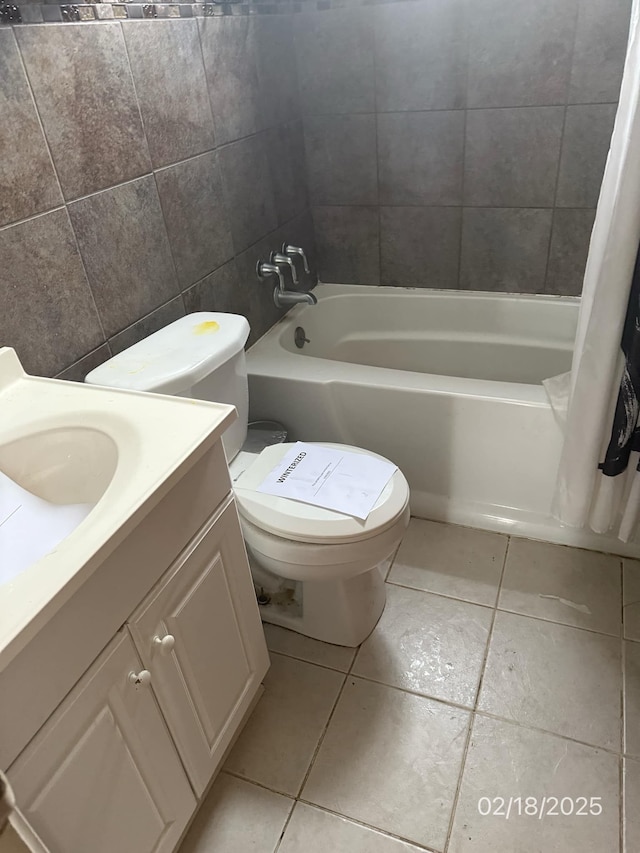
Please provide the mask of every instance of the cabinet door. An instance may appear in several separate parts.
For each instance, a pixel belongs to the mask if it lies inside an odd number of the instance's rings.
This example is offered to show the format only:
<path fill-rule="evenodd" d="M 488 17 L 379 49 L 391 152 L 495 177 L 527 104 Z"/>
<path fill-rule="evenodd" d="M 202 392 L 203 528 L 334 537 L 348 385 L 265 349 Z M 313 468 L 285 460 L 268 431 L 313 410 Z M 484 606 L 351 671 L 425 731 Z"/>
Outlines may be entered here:
<path fill-rule="evenodd" d="M 168 853 L 173 850 L 196 807 L 196 801 L 150 687 L 131 683 L 128 674 L 141 672 L 141 664 L 128 633 L 120 632 L 9 770 L 9 777 L 23 815 L 52 853 Z M 46 673 L 34 673 L 34 677 L 47 677 Z"/>
<path fill-rule="evenodd" d="M 269 666 L 269 660 L 235 504 L 232 500 L 204 530 L 188 551 L 183 554 L 131 619 L 129 627 L 145 666 L 152 674 L 154 690 L 196 793 L 202 793 L 218 767 Z"/>

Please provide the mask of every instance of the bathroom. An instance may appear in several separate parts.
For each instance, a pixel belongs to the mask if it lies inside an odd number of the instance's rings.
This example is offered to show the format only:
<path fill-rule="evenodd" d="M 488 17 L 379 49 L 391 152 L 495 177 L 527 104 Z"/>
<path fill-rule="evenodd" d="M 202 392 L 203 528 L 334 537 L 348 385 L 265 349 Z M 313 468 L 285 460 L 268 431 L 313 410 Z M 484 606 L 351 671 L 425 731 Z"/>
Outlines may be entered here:
<path fill-rule="evenodd" d="M 372 405 L 389 414 L 356 423 L 326 415 L 369 406 L 361 388 L 346 383 L 341 398 L 321 397 L 340 383 L 324 372 L 296 409 L 290 386 L 278 387 L 268 361 L 285 323 L 302 326 L 309 341 L 279 368 L 291 380 L 300 362 L 337 363 L 312 356 L 319 337 L 340 325 L 350 332 L 366 314 L 382 333 L 400 328 L 400 297 L 420 298 L 437 289 L 442 311 L 424 300 L 406 312 L 434 332 L 475 312 L 502 317 L 512 338 L 539 337 L 518 311 L 540 310 L 545 334 L 565 310 L 553 343 L 569 371 L 580 293 L 618 103 L 632 10 L 632 0 L 379 0 L 276 0 L 272 3 L 27 3 L 0 2 L 0 346 L 14 348 L 27 374 L 78 382 L 136 343 L 194 312 L 230 312 L 247 318 L 250 418 L 281 420 L 295 439 L 365 446 L 397 463 L 411 486 L 412 519 L 387 573 L 385 609 L 377 628 L 358 648 L 329 644 L 264 623 L 271 664 L 261 697 L 181 843 L 182 853 L 341 853 L 457 853 L 461 851 L 639 853 L 640 843 L 640 552 L 634 544 L 541 523 L 551 501 L 562 441 L 539 378 L 508 394 L 484 385 L 472 400 L 467 389 L 433 385 L 447 404 L 424 411 L 408 378 L 406 407 L 397 405 L 398 374 L 381 381 Z M 286 246 L 304 249 L 310 272 L 291 254 L 298 285 L 283 262 L 287 290 L 318 292 L 319 304 L 293 308 L 274 304 L 275 275 L 258 278 L 255 267 Z M 386 301 L 364 306 L 382 285 Z M 470 431 L 447 428 L 454 413 Z M 558 800 L 556 811 L 545 811 L 544 797 Z M 325 289 L 334 285 L 350 287 L 347 295 Z M 489 414 L 478 407 L 501 397 Z M 425 435 L 436 422 L 439 441 Z M 528 455 L 532 431 L 541 439 Z"/>

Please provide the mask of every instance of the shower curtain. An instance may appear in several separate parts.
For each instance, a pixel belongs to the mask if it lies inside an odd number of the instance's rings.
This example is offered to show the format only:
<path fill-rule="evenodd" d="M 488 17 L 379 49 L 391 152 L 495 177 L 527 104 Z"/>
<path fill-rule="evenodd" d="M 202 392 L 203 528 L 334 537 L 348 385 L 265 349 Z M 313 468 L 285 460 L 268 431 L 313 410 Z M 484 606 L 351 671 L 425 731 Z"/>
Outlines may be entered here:
<path fill-rule="evenodd" d="M 640 0 L 633 2 L 628 50 L 617 116 L 597 210 L 586 269 L 571 373 L 544 382 L 558 420 L 562 423 L 565 435 L 552 511 L 560 522 L 575 527 L 589 526 L 598 533 L 612 532 L 625 542 L 634 537 L 640 518 L 640 269 L 639 253 L 640 233 Z"/>

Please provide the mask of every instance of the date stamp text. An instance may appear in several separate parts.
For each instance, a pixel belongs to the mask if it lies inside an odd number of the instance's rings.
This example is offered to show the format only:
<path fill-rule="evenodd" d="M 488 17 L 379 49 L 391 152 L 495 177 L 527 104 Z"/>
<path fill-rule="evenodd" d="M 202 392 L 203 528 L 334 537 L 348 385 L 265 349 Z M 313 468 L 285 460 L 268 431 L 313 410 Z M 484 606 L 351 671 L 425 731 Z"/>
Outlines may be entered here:
<path fill-rule="evenodd" d="M 553 817 L 597 817 L 603 814 L 602 797 L 596 796 L 561 797 L 557 796 L 530 796 L 504 797 L 479 797 L 477 808 L 480 815 L 484 817 L 488 816 L 499 817 L 508 820 L 514 818 L 534 818 L 540 820 Z"/>

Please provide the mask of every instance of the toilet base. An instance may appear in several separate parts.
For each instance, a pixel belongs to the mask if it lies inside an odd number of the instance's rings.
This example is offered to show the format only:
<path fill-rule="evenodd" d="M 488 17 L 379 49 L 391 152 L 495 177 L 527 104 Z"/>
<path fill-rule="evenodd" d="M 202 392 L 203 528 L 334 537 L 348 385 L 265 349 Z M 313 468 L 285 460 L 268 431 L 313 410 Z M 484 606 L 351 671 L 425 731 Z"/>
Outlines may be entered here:
<path fill-rule="evenodd" d="M 370 570 L 342 580 L 316 581 L 287 581 L 258 566 L 251 560 L 255 584 L 269 590 L 268 577 L 272 577 L 281 592 L 272 596 L 271 603 L 260 606 L 262 621 L 284 627 L 320 641 L 342 646 L 355 647 L 361 644 L 371 633 L 383 612 L 386 601 L 385 580 L 391 556 Z"/>

